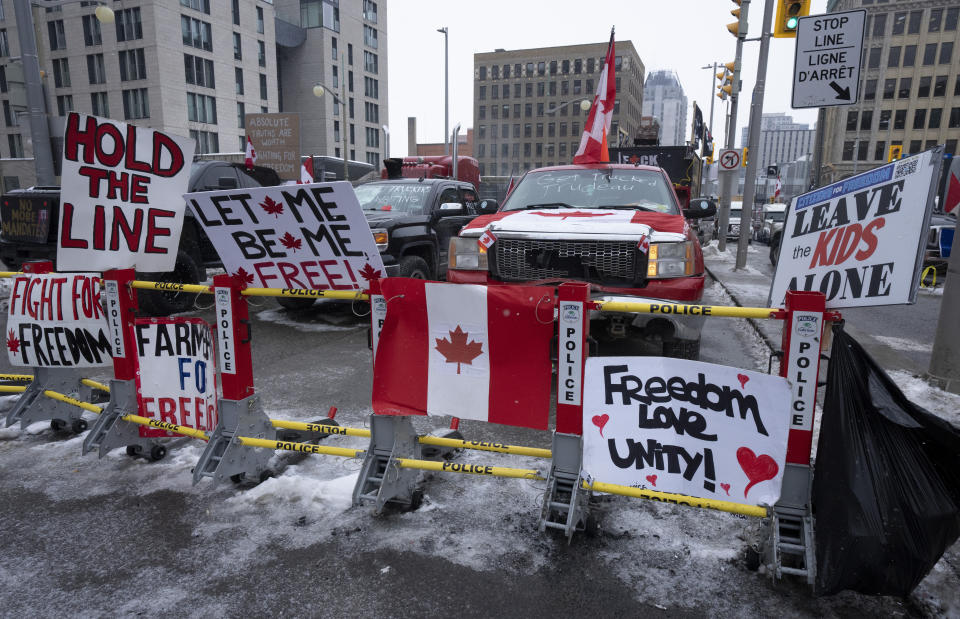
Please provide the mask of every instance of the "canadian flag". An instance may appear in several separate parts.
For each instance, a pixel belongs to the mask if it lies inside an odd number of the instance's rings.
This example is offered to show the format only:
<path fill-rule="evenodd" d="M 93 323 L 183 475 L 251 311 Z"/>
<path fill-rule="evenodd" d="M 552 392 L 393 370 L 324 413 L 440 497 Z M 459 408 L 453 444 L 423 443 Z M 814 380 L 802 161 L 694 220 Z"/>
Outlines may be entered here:
<path fill-rule="evenodd" d="M 779 175 L 778 174 L 777 181 L 775 187 L 775 193 L 774 197 L 776 198 L 780 195 L 782 187 L 781 179 Z"/>
<path fill-rule="evenodd" d="M 376 414 L 447 416 L 540 429 L 548 428 L 551 385 L 550 341 L 553 335 L 553 292 L 538 287 L 461 285 L 403 278 L 381 279 L 382 293 L 390 305 L 379 337 L 374 368 L 372 405 Z"/>
<path fill-rule="evenodd" d="M 248 170 L 252 170 L 253 167 L 257 160 L 257 155 L 252 143 L 249 137 L 247 137 L 245 157 L 245 165 Z"/>
<path fill-rule="evenodd" d="M 640 239 L 637 245 L 638 250 L 642 253 L 647 254 L 649 251 L 649 245 L 650 243 L 648 235 L 643 235 Z"/>
<path fill-rule="evenodd" d="M 583 164 L 609 162 L 608 136 L 610 132 L 616 97 L 614 33 L 612 29 L 605 61 L 601 75 L 598 81 L 597 89 L 577 152 L 573 158 L 573 164 Z"/>
<path fill-rule="evenodd" d="M 479 237 L 478 242 L 478 246 L 484 250 L 488 250 L 493 244 L 497 238 L 492 231 L 488 229 Z"/>
<path fill-rule="evenodd" d="M 309 184 L 314 182 L 314 178 L 312 173 L 313 163 L 312 157 L 309 157 L 302 163 L 299 184 Z"/>

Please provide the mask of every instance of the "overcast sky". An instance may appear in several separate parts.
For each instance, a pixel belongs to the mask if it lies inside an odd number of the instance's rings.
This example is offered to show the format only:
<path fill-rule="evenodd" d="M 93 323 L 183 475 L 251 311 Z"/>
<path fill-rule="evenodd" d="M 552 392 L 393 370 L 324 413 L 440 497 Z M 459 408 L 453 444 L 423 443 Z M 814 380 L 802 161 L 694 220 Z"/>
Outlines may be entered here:
<path fill-rule="evenodd" d="M 477 2 L 442 0 L 388 0 L 389 107 L 390 149 L 394 156 L 407 155 L 407 117 L 416 115 L 418 142 L 439 142 L 443 140 L 444 107 L 444 35 L 435 30 L 445 26 L 449 28 L 450 128 L 461 122 L 464 131 L 473 125 L 473 54 L 501 48 L 509 50 L 607 41 L 611 25 L 616 27 L 616 41 L 632 40 L 648 73 L 655 70 L 675 70 L 691 107 L 696 100 L 707 123 L 711 98 L 716 101 L 713 133 L 721 144 L 725 104 L 711 93 L 711 72 L 700 67 L 734 60 L 736 39 L 724 27 L 735 19 L 728 12 L 737 6 L 729 0 L 668 0 L 660 3 L 647 0 L 593 0 L 589 2 L 566 0 L 481 0 Z M 791 110 L 790 105 L 795 39 L 772 39 L 771 43 L 763 112 L 787 112 L 797 121 L 814 124 L 817 109 Z M 746 127 L 756 76 L 759 41 L 745 43 L 742 68 L 742 90 L 737 127 Z M 762 23 L 763 1 L 751 2 L 748 37 L 756 37 Z M 812 14 L 826 12 L 826 0 L 812 0 Z"/>

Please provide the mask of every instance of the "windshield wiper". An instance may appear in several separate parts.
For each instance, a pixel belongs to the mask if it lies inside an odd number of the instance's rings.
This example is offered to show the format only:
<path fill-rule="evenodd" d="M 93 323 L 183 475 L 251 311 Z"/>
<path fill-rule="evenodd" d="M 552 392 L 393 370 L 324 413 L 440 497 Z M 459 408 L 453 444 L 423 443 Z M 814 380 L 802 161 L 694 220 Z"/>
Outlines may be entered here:
<path fill-rule="evenodd" d="M 622 204 L 618 205 L 603 205 L 594 208 L 602 209 L 623 210 L 636 210 L 652 212 L 661 212 L 657 209 L 651 208 L 643 206 L 635 205 L 627 205 Z"/>
<path fill-rule="evenodd" d="M 563 202 L 549 202 L 547 203 L 530 204 L 523 206 L 524 210 L 527 210 L 535 208 L 568 208 L 572 209 L 577 207 L 571 205 Z"/>

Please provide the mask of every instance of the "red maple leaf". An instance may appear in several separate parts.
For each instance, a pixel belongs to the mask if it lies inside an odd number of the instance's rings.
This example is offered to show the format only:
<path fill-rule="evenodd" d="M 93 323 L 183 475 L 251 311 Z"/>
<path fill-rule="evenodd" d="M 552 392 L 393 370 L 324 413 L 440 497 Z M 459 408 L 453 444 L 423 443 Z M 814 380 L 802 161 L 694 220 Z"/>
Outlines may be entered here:
<path fill-rule="evenodd" d="M 16 337 L 13 329 L 11 328 L 8 333 L 7 338 L 7 346 L 9 350 L 15 354 L 19 353 L 20 344 L 20 340 Z"/>
<path fill-rule="evenodd" d="M 283 211 L 283 205 L 280 203 L 274 200 L 269 196 L 267 196 L 264 201 L 260 203 L 261 208 L 268 214 L 274 214 L 277 218 Z"/>
<path fill-rule="evenodd" d="M 472 360 L 482 354 L 482 343 L 474 341 L 467 343 L 468 332 L 463 332 L 459 324 L 454 331 L 449 331 L 449 340 L 446 338 L 436 338 L 436 350 L 442 354 L 445 358 L 447 363 L 457 363 L 457 373 L 460 375 L 461 363 L 472 364 Z"/>
<path fill-rule="evenodd" d="M 373 268 L 371 264 L 367 263 L 363 267 L 359 272 L 360 276 L 364 279 L 369 282 L 382 277 L 381 271 Z"/>
<path fill-rule="evenodd" d="M 592 213 L 580 211 L 574 211 L 569 213 L 563 212 L 551 213 L 535 212 L 532 214 L 544 217 L 557 217 L 564 219 L 571 217 L 579 218 L 596 217 L 612 215 L 612 213 Z"/>
<path fill-rule="evenodd" d="M 295 251 L 302 248 L 302 240 L 295 238 L 288 230 L 280 239 L 281 244 L 288 249 L 291 249 Z"/>
<path fill-rule="evenodd" d="M 254 282 L 254 275 L 245 271 L 244 267 L 240 267 L 237 272 L 233 274 L 233 277 L 247 284 L 250 284 Z"/>

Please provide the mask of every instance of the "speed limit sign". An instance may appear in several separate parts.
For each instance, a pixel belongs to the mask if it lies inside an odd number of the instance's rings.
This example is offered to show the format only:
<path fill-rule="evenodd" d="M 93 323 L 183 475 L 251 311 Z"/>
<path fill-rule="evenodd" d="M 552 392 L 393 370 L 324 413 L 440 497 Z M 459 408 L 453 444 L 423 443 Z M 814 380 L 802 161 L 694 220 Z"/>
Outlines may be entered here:
<path fill-rule="evenodd" d="M 732 171 L 737 169 L 741 166 L 742 160 L 742 149 L 725 149 L 720 151 L 717 161 L 719 161 L 720 169 L 724 171 Z"/>

